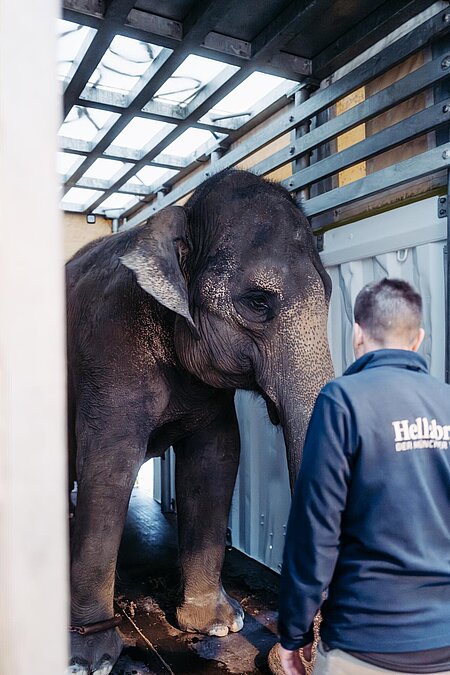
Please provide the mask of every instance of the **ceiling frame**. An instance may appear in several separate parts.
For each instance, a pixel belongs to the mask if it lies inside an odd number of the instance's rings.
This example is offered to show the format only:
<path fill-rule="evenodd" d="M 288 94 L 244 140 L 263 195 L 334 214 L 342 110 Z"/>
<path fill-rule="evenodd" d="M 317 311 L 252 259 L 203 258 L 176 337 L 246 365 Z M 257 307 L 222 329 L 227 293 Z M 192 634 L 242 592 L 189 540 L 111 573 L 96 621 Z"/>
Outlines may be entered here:
<path fill-rule="evenodd" d="M 229 151 L 231 144 L 290 102 L 284 93 L 267 101 L 270 105 L 253 107 L 249 120 L 220 118 L 216 121 L 200 121 L 202 117 L 255 70 L 294 80 L 301 85 L 329 75 L 331 70 L 374 43 L 384 34 L 394 29 L 423 7 L 431 5 L 431 0 L 391 0 L 380 5 L 364 21 L 358 22 L 332 44 L 311 59 L 288 52 L 287 45 L 311 19 L 331 4 L 322 0 L 292 0 L 280 13 L 273 15 L 264 27 L 250 42 L 218 31 L 217 26 L 230 11 L 238 13 L 242 8 L 242 0 L 197 0 L 184 21 L 165 18 L 134 8 L 135 0 L 63 0 L 63 18 L 96 29 L 97 33 L 77 65 L 64 93 L 64 110 L 66 115 L 74 105 L 90 107 L 118 114 L 92 141 L 86 142 L 61 137 L 61 150 L 85 157 L 65 181 L 64 194 L 73 187 L 100 189 L 104 192 L 86 207 L 85 212 L 94 211 L 111 195 L 120 192 L 134 194 L 147 202 L 156 197 L 155 190 L 166 193 L 213 153 L 224 156 L 217 166 L 229 166 L 242 152 Z M 130 94 L 108 92 L 89 85 L 88 81 L 114 37 L 118 34 L 152 43 L 163 48 Z M 202 88 L 186 105 L 173 105 L 153 99 L 154 95 L 190 53 L 218 60 L 230 66 Z M 174 128 L 138 151 L 122 148 L 114 143 L 116 137 L 135 116 L 175 124 Z M 164 149 L 190 127 L 227 135 L 207 150 L 205 157 L 198 151 L 185 160 L 167 155 Z M 141 186 L 129 180 L 146 165 L 165 166 L 179 170 L 177 175 L 156 186 Z M 85 178 L 84 174 L 98 158 L 117 159 L 130 164 L 110 181 Z M 295 124 L 286 124 L 270 137 L 274 125 L 269 123 L 263 144 L 252 144 L 256 149 L 294 128 Z M 139 206 L 135 206 L 124 215 L 133 214 Z M 172 201 L 168 195 L 162 201 Z M 240 69 L 233 73 L 233 66 Z"/>

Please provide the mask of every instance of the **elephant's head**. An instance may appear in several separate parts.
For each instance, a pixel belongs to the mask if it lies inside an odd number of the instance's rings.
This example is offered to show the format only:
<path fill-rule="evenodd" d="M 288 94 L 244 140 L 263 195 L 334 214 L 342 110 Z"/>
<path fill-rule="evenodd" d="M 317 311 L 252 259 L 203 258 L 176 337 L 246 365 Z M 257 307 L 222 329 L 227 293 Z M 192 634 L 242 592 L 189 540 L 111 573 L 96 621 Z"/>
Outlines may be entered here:
<path fill-rule="evenodd" d="M 282 423 L 286 442 L 291 486 L 297 474 L 306 426 L 318 391 L 333 374 L 327 339 L 327 315 L 331 284 L 316 250 L 310 225 L 287 191 L 248 172 L 228 170 L 215 176 L 198 188 L 185 207 L 170 207 L 156 214 L 142 230 L 139 246 L 124 256 L 121 261 L 136 271 L 140 285 L 160 302 L 178 314 L 175 330 L 175 343 L 179 359 L 185 368 L 207 384 L 220 388 L 241 388 L 259 391 L 265 399 L 271 421 Z"/>

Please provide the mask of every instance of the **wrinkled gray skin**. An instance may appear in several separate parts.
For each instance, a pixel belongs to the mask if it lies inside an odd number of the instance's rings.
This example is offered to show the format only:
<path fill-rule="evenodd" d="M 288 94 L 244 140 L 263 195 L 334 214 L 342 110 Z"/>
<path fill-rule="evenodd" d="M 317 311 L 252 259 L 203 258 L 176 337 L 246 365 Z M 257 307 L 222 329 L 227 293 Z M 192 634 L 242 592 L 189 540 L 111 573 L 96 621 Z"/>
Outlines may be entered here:
<path fill-rule="evenodd" d="M 203 184 L 184 207 L 167 207 L 140 227 L 87 245 L 67 264 L 68 318 L 70 480 L 78 480 L 78 500 L 71 548 L 72 624 L 87 624 L 112 617 L 116 559 L 131 490 L 141 464 L 173 445 L 176 455 L 176 486 L 183 593 L 177 616 L 181 629 L 222 636 L 243 626 L 243 611 L 225 592 L 220 582 L 227 518 L 239 460 L 239 436 L 233 402 L 235 388 L 255 390 L 264 396 L 272 422 L 283 424 L 291 483 L 297 474 L 307 421 L 318 391 L 332 375 L 326 328 L 330 283 L 317 254 L 309 224 L 286 191 L 247 172 L 225 171 Z M 121 639 L 114 628 L 87 638 L 72 634 L 71 673 L 108 675 L 121 651 Z"/>

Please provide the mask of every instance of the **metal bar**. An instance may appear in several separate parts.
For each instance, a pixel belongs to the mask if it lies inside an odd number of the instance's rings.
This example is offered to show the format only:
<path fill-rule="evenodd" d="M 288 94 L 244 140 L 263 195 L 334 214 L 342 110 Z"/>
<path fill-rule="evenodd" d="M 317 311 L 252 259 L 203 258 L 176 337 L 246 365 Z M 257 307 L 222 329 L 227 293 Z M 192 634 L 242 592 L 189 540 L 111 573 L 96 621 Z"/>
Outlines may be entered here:
<path fill-rule="evenodd" d="M 328 87 L 320 90 L 297 109 L 291 109 L 286 115 L 275 121 L 266 125 L 263 130 L 223 156 L 215 165 L 218 171 L 238 163 L 256 151 L 331 105 L 338 100 L 389 69 L 420 49 L 433 38 L 450 30 L 450 24 L 444 20 L 446 12 L 442 11 L 434 17 L 422 24 L 407 35 L 387 47 L 384 51 L 361 65 Z M 131 227 L 141 222 L 160 209 L 179 200 L 203 182 L 205 178 L 204 172 L 199 172 L 176 187 L 157 204 L 152 202 L 128 220 L 127 227 Z"/>
<path fill-rule="evenodd" d="M 407 75 L 390 86 L 378 92 L 342 114 L 335 117 L 311 132 L 308 136 L 289 147 L 281 150 L 256 165 L 253 169 L 256 173 L 264 174 L 290 161 L 297 156 L 324 143 L 370 119 L 450 75 L 450 68 L 442 68 L 442 58 L 428 63 Z"/>
<path fill-rule="evenodd" d="M 423 133 L 434 130 L 444 124 L 448 124 L 450 117 L 450 99 L 425 109 L 394 125 L 377 133 L 346 149 L 322 160 L 308 168 L 304 168 L 281 183 L 290 191 L 297 190 L 338 172 L 363 160 L 368 159 L 395 146 L 412 139 Z"/>
<path fill-rule="evenodd" d="M 295 158 L 292 163 L 294 174 L 309 167 L 310 163 L 310 153 L 306 151 L 306 153 Z M 296 141 L 307 135 L 310 131 L 310 120 L 305 120 L 303 124 L 294 129 L 294 140 Z M 295 94 L 295 105 L 298 106 L 300 105 L 310 98 L 311 92 L 309 88 L 305 86 Z M 305 188 L 298 196 L 301 200 L 305 200 L 309 199 L 309 189 Z"/>
<path fill-rule="evenodd" d="M 326 0 L 293 0 L 269 25 L 265 27 L 257 37 L 252 42 L 252 55 L 265 53 L 273 56 L 297 34 L 299 29 L 309 18 L 313 18 L 319 8 L 325 12 L 330 3 Z"/>
<path fill-rule="evenodd" d="M 125 22 L 126 18 L 134 4 L 134 0 L 111 0 L 109 3 L 105 13 L 105 19 L 91 43 L 64 94 L 64 118 L 76 102 L 84 88 L 90 76 L 100 61 L 111 41 L 117 32 L 117 25 Z"/>
<path fill-rule="evenodd" d="M 353 202 L 407 182 L 438 171 L 448 167 L 450 163 L 450 146 L 440 146 L 397 164 L 369 175 L 350 184 L 335 189 L 306 201 L 302 205 L 306 215 L 310 217 Z"/>
<path fill-rule="evenodd" d="M 446 243 L 447 253 L 446 278 L 446 298 L 445 329 L 445 381 L 450 384 L 450 210 L 449 206 L 450 202 L 450 170 L 448 170 L 447 175 L 447 239 Z"/>
<path fill-rule="evenodd" d="M 170 447 L 161 458 L 160 468 L 161 466 L 161 509 L 163 513 L 173 513 L 171 489 L 171 460 Z"/>
<path fill-rule="evenodd" d="M 289 71 L 298 75 L 308 76 L 312 75 L 312 61 L 306 57 L 300 56 L 285 52 L 281 52 L 271 57 L 269 61 L 270 66 L 278 68 L 284 71 Z"/>
<path fill-rule="evenodd" d="M 202 46 L 212 50 L 223 54 L 227 54 L 244 59 L 250 59 L 251 55 L 251 45 L 249 42 L 211 31 L 205 38 L 202 43 Z"/>
<path fill-rule="evenodd" d="M 187 104 L 184 110 L 184 118 L 190 117 L 203 106 L 204 102 L 208 102 L 208 108 L 215 104 L 211 102 L 213 97 L 217 91 L 223 91 L 223 86 L 238 72 L 238 68 L 235 66 L 227 66 L 223 71 L 210 82 L 204 86 L 191 102 Z"/>
<path fill-rule="evenodd" d="M 157 37 L 166 37 L 179 42 L 183 39 L 183 28 L 182 23 L 177 21 L 144 11 L 133 9 L 129 12 L 126 24 L 146 31 L 146 33 L 154 35 Z"/>
<path fill-rule="evenodd" d="M 378 41 L 418 14 L 432 4 L 435 0 L 410 0 L 406 2 L 402 0 L 388 0 L 361 21 L 319 54 L 312 59 L 312 67 L 314 76 L 321 79 L 334 72 L 357 56 L 371 47 Z"/>
<path fill-rule="evenodd" d="M 84 15 L 94 16 L 102 18 L 105 12 L 105 4 L 104 0 L 63 0 L 63 6 L 64 10 L 72 10 Z"/>

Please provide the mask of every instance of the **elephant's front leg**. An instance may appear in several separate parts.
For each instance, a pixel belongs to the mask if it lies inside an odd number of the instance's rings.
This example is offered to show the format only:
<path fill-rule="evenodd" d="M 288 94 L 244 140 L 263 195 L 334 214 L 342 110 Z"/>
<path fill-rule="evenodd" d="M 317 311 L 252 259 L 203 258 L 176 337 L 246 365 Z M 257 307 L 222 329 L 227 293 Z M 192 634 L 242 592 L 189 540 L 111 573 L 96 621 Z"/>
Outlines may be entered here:
<path fill-rule="evenodd" d="M 229 631 L 238 632 L 243 627 L 243 612 L 238 603 L 226 594 L 221 583 L 221 572 L 224 558 L 227 521 L 239 460 L 239 435 L 232 395 L 226 398 L 226 405 L 214 422 L 176 445 L 176 485 L 180 560 L 182 572 L 183 594 L 182 602 L 177 611 L 177 618 L 181 629 L 212 635 L 225 636 Z"/>
<path fill-rule="evenodd" d="M 145 443 L 135 435 L 131 440 L 114 438 L 110 435 L 92 434 L 86 426 L 78 424 L 79 440 L 77 469 L 78 473 L 78 498 L 71 549 L 71 623 L 73 627 L 94 627 L 100 629 L 92 634 L 79 634 L 76 629 L 71 631 L 71 658 L 68 673 L 79 675 L 107 675 L 112 669 L 122 649 L 122 641 L 118 632 L 114 627 L 104 628 L 104 622 L 114 618 L 113 598 L 116 560 L 131 491 L 144 455 Z M 132 426 L 129 421 L 122 418 L 119 422 L 128 432 Z"/>

